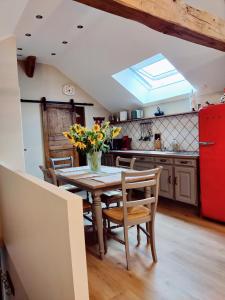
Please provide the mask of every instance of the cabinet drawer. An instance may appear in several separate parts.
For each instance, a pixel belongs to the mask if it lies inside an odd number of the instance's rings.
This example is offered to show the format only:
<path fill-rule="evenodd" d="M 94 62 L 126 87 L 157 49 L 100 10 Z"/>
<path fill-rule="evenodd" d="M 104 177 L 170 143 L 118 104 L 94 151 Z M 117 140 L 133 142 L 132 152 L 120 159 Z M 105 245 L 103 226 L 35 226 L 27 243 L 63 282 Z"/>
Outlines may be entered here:
<path fill-rule="evenodd" d="M 196 160 L 190 159 L 175 159 L 175 164 L 178 165 L 185 166 L 189 166 L 196 167 L 197 163 L 196 165 Z"/>
<path fill-rule="evenodd" d="M 161 157 L 157 157 L 156 159 L 155 157 L 155 162 L 158 164 L 173 164 L 173 159 L 171 158 Z"/>
<path fill-rule="evenodd" d="M 132 156 L 136 158 L 136 159 L 135 163 L 139 163 L 139 162 L 143 163 L 148 162 L 154 162 L 154 158 L 153 157 L 145 156 Z"/>

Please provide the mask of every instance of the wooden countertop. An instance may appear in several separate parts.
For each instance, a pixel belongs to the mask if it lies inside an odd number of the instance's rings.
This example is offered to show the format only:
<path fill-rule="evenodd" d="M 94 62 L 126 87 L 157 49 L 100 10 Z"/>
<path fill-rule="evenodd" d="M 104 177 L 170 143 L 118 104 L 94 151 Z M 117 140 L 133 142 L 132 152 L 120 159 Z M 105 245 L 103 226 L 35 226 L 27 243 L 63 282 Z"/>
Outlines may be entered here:
<path fill-rule="evenodd" d="M 154 151 L 136 150 L 111 150 L 110 153 L 114 153 L 120 155 L 118 154 L 125 155 L 123 154 L 132 155 L 136 155 L 155 156 L 161 156 L 176 158 L 187 158 L 198 159 L 199 157 L 199 153 L 197 152 L 182 152 L 162 151 Z"/>

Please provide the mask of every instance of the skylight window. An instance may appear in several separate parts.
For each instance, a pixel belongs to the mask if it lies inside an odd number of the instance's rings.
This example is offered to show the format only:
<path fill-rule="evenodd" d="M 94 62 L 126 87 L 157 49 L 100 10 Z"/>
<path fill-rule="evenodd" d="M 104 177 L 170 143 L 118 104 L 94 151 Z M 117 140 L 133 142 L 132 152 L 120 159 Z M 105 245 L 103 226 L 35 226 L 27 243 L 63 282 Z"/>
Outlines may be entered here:
<path fill-rule="evenodd" d="M 165 56 L 161 54 L 157 54 L 149 59 L 128 68 L 112 76 L 116 80 L 125 88 L 143 103 L 157 102 L 166 99 L 189 94 L 196 90 L 194 88 L 184 77 L 170 62 Z"/>

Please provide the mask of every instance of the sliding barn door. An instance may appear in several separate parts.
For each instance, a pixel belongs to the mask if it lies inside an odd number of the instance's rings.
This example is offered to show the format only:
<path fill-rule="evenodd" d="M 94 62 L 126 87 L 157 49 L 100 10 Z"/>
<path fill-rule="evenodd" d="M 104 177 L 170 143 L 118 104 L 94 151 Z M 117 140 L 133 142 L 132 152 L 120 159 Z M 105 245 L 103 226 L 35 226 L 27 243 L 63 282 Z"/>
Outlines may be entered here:
<path fill-rule="evenodd" d="M 50 167 L 50 158 L 59 157 L 73 156 L 74 160 L 74 166 L 79 166 L 79 155 L 73 146 L 68 142 L 67 138 L 64 137 L 63 132 L 68 130 L 71 125 L 75 123 L 85 124 L 84 111 L 84 107 L 74 107 L 74 110 L 71 105 L 63 104 L 55 104 L 47 103 L 44 105 L 42 105 L 43 127 L 44 148 L 45 156 L 45 163 L 47 167 Z"/>

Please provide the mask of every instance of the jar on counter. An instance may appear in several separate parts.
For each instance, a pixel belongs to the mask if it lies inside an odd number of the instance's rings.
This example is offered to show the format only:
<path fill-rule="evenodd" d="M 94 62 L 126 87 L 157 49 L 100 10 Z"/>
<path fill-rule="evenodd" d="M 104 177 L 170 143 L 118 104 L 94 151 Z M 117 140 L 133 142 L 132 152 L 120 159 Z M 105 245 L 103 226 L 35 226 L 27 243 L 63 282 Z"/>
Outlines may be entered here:
<path fill-rule="evenodd" d="M 180 146 L 176 139 L 173 139 L 172 144 L 171 142 L 172 150 L 172 151 L 177 152 L 180 150 Z"/>

